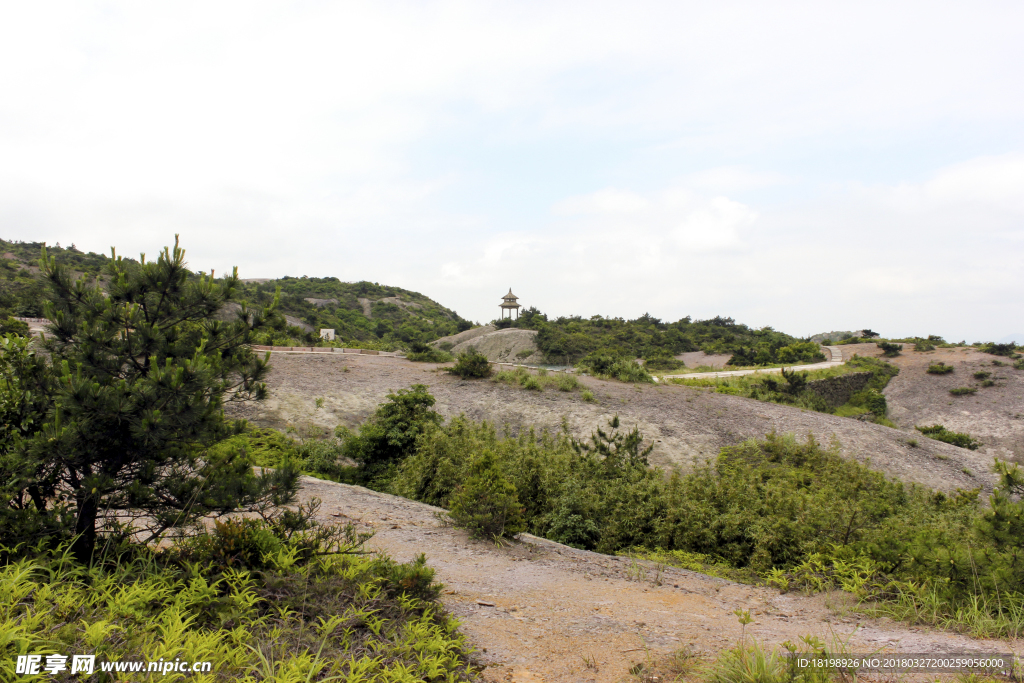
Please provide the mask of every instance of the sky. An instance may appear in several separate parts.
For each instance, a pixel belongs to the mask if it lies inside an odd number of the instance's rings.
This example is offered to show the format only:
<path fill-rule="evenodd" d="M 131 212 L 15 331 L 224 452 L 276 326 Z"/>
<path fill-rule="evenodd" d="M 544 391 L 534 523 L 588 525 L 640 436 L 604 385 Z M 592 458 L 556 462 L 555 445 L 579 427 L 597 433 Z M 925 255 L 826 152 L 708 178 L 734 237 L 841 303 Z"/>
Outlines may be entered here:
<path fill-rule="evenodd" d="M 237 265 L 241 277 L 334 276 L 346 281 L 368 280 L 421 292 L 477 322 L 492 320 L 507 289 L 547 314 L 706 319 L 718 315 L 799 335 L 867 327 L 891 337 L 938 334 L 952 341 L 1000 340 L 1024 329 L 1024 2 L 614 2 L 426 2 L 46 2 L 0 2 L 0 237 L 132 255 L 155 253 L 179 232 L 192 269 L 222 273 Z"/>

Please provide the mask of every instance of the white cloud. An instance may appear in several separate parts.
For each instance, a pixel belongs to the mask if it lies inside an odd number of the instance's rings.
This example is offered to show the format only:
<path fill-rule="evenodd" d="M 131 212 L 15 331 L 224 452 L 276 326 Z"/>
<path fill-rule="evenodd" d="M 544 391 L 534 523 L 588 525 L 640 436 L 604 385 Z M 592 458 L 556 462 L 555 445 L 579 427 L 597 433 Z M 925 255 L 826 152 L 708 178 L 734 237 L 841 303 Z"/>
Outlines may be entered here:
<path fill-rule="evenodd" d="M 7 3 L 0 12 L 0 237 L 68 242 L 93 250 L 151 251 L 180 231 L 196 268 L 239 264 L 249 276 L 316 274 L 390 282 L 422 291 L 478 319 L 510 284 L 543 309 L 558 313 L 725 315 L 796 332 L 864 325 L 988 330 L 1024 313 L 1006 292 L 1020 291 L 1024 240 L 1024 160 L 1019 126 L 1024 115 L 1024 6 L 1019 3 L 773 3 L 449 2 L 419 3 Z M 964 159 L 939 169 L 935 159 Z"/>

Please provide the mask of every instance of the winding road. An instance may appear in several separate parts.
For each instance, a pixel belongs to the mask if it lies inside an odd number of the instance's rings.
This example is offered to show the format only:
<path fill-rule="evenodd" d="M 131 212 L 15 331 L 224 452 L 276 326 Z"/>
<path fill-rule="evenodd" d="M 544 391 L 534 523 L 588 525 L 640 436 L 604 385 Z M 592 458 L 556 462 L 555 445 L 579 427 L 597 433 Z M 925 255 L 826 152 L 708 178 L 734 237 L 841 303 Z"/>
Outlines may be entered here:
<path fill-rule="evenodd" d="M 841 346 L 826 346 L 821 348 L 827 350 L 831 357 L 828 361 L 812 364 L 792 366 L 783 368 L 751 369 L 743 370 L 704 372 L 669 375 L 664 375 L 660 379 L 685 379 L 720 378 L 747 375 L 756 373 L 773 374 L 780 374 L 784 369 L 801 371 L 818 370 L 839 366 L 844 363 Z"/>

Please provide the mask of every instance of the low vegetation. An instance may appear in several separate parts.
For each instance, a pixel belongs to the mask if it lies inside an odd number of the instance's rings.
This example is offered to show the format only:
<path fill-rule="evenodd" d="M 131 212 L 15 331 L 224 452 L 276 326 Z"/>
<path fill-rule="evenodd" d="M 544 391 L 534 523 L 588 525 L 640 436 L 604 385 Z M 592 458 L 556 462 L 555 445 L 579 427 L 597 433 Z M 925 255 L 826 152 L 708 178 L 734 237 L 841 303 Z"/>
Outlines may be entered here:
<path fill-rule="evenodd" d="M 587 355 L 577 363 L 577 369 L 597 377 L 616 380 L 629 383 L 635 382 L 648 383 L 653 383 L 654 379 L 643 365 L 628 357 L 610 352 L 596 352 Z"/>
<path fill-rule="evenodd" d="M 413 342 L 410 346 L 409 352 L 406 354 L 406 358 L 411 361 L 418 362 L 443 363 L 454 361 L 454 357 L 446 351 L 441 349 L 437 349 L 421 342 Z"/>
<path fill-rule="evenodd" d="M 337 456 L 343 457 L 352 439 L 363 442 L 363 430 L 406 435 L 401 444 L 378 441 L 380 449 L 345 472 L 343 478 L 451 510 L 456 522 L 482 537 L 509 536 L 519 529 L 559 542 L 604 553 L 633 552 L 735 579 L 770 581 L 784 589 L 846 588 L 877 608 L 915 620 L 996 635 L 1024 633 L 1024 574 L 1014 557 L 1024 534 L 1015 521 L 1024 511 L 1017 494 L 1024 492 L 1024 476 L 1012 465 L 998 464 L 1002 484 L 984 505 L 977 490 L 948 495 L 895 481 L 839 455 L 839 447 L 775 435 L 723 449 L 716 460 L 689 473 L 666 473 L 647 464 L 650 447 L 636 428 L 626 429 L 615 419 L 583 441 L 564 433 L 522 431 L 517 435 L 501 434 L 490 425 L 458 416 L 445 424 L 427 405 L 429 393 L 417 391 L 426 409 L 417 413 L 384 404 L 360 431 L 340 440 Z M 390 404 L 401 403 L 408 393 L 391 397 Z M 382 423 L 389 414 L 394 421 L 384 431 Z M 370 477 L 360 471 L 365 467 L 379 474 Z M 373 470 L 376 457 L 387 466 Z"/>
<path fill-rule="evenodd" d="M 901 355 L 903 347 L 901 344 L 896 344 L 884 341 L 876 343 L 877 347 L 882 350 L 885 357 L 895 357 Z"/>
<path fill-rule="evenodd" d="M 103 674 L 103 664 L 209 662 L 212 668 L 196 679 L 212 681 L 389 680 L 470 680 L 473 676 L 463 639 L 436 599 L 440 590 L 423 558 L 406 565 L 361 550 L 366 537 L 349 528 L 315 523 L 317 502 L 293 510 L 300 467 L 338 466 L 338 454 L 312 439 L 297 445 L 285 436 L 224 419 L 224 402 L 264 399 L 267 362 L 251 352 L 252 337 L 274 314 L 274 303 L 218 319 L 238 286 L 236 274 L 217 281 L 189 273 L 178 244 L 145 263 L 116 258 L 104 261 L 104 285 L 44 252 L 40 264 L 45 317 L 54 323 L 46 341 L 10 334 L 0 338 L 0 657 L 10 663 L 17 654 L 94 653 L 100 680 L 120 678 Z M 397 393 L 371 426 L 334 437 L 363 472 L 389 481 L 388 449 L 411 449 L 434 399 L 415 390 Z"/>
<path fill-rule="evenodd" d="M 849 417 L 871 414 L 875 422 L 892 426 L 886 417 L 888 408 L 885 397 L 882 391 L 899 370 L 896 366 L 876 358 L 856 356 L 844 365 L 815 371 L 791 371 L 783 369 L 780 375 L 770 375 L 756 374 L 722 378 L 673 379 L 669 381 L 688 386 L 713 388 L 716 392 L 736 395 Z M 839 377 L 857 372 L 867 372 L 872 375 L 864 388 L 852 394 L 846 403 L 837 407 L 830 407 L 825 400 L 809 386 L 811 382 Z"/>
<path fill-rule="evenodd" d="M 997 343 L 989 342 L 987 343 L 981 343 L 976 345 L 980 351 L 994 355 L 1008 357 L 1016 357 L 1019 348 L 1014 342 L 1004 343 Z"/>
<path fill-rule="evenodd" d="M 934 364 L 930 364 L 927 371 L 928 374 L 942 375 L 954 372 L 954 368 L 952 365 L 948 365 L 943 362 L 939 362 Z"/>
<path fill-rule="evenodd" d="M 459 356 L 454 366 L 447 368 L 447 372 L 458 376 L 464 379 L 481 378 L 490 377 L 493 371 L 487 357 L 480 353 L 474 348 L 470 347 L 467 351 Z"/>
<path fill-rule="evenodd" d="M 960 396 L 973 395 L 979 390 L 975 387 L 958 387 L 949 390 L 949 393 L 954 396 Z"/>
<path fill-rule="evenodd" d="M 22 547 L 2 549 L 7 562 L 0 568 L 0 658 L 8 663 L 21 653 L 94 653 L 97 673 L 104 662 L 209 662 L 212 668 L 198 680 L 216 681 L 385 680 L 473 680 L 466 643 L 437 599 L 441 588 L 422 559 L 401 565 L 382 555 L 362 551 L 366 538 L 351 527 L 324 527 L 313 522 L 314 505 L 267 518 L 227 521 L 162 551 L 135 544 L 107 545 L 90 567 L 74 562 L 63 547 L 50 552 Z"/>
<path fill-rule="evenodd" d="M 563 392 L 570 392 L 581 388 L 582 386 L 574 374 L 561 372 L 553 373 L 541 368 L 532 373 L 522 366 L 509 370 L 501 370 L 493 376 L 493 381 L 513 386 L 518 386 L 528 390 L 542 391 L 549 388 L 553 388 Z"/>
<path fill-rule="evenodd" d="M 277 296 L 279 310 L 300 319 L 313 328 L 313 332 L 305 333 L 295 328 L 305 340 L 315 344 L 320 342 L 316 332 L 321 328 L 333 328 L 346 345 L 356 349 L 359 341 L 385 344 L 392 348 L 405 347 L 415 342 L 424 343 L 472 328 L 473 324 L 420 293 L 371 282 L 344 283 L 335 277 L 284 277 L 276 280 L 243 283 L 238 299 L 265 306 Z"/>
<path fill-rule="evenodd" d="M 703 351 L 709 354 L 735 354 L 737 365 L 758 365 L 825 360 L 816 344 L 768 328 L 752 329 L 730 318 L 718 316 L 709 320 L 693 321 L 689 316 L 674 322 L 666 322 L 647 314 L 632 320 L 594 316 L 587 318 L 576 316 L 551 319 L 533 307 L 523 311 L 519 319 L 513 322 L 505 321 L 499 326 L 538 330 L 536 344 L 549 363 L 574 364 L 592 354 L 643 360 L 653 372 L 675 371 L 683 367 L 673 356 L 690 351 Z"/>
<path fill-rule="evenodd" d="M 937 424 L 930 426 L 916 426 L 915 429 L 930 438 L 964 448 L 971 450 L 977 450 L 982 444 L 966 433 L 953 432 L 948 430 L 942 425 Z"/>

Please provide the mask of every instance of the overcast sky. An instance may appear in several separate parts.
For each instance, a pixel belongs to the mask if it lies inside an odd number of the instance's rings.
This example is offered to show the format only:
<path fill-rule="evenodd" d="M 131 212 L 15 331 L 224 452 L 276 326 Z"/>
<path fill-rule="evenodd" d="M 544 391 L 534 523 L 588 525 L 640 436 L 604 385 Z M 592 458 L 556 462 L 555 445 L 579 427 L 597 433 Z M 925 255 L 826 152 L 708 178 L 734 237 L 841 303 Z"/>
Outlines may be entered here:
<path fill-rule="evenodd" d="M 999 339 L 1024 329 L 1024 3 L 1017 2 L 564 2 L 177 2 L 4 2 L 0 7 L 0 238 L 67 244 L 89 251 L 153 254 L 179 233 L 194 270 L 239 268 L 242 277 L 324 276 L 380 282 L 422 292 L 476 321 L 491 320 L 507 288 L 550 315 L 693 317 L 723 316 L 796 334 L 869 327 L 888 336 L 940 334 L 952 340 Z"/>

